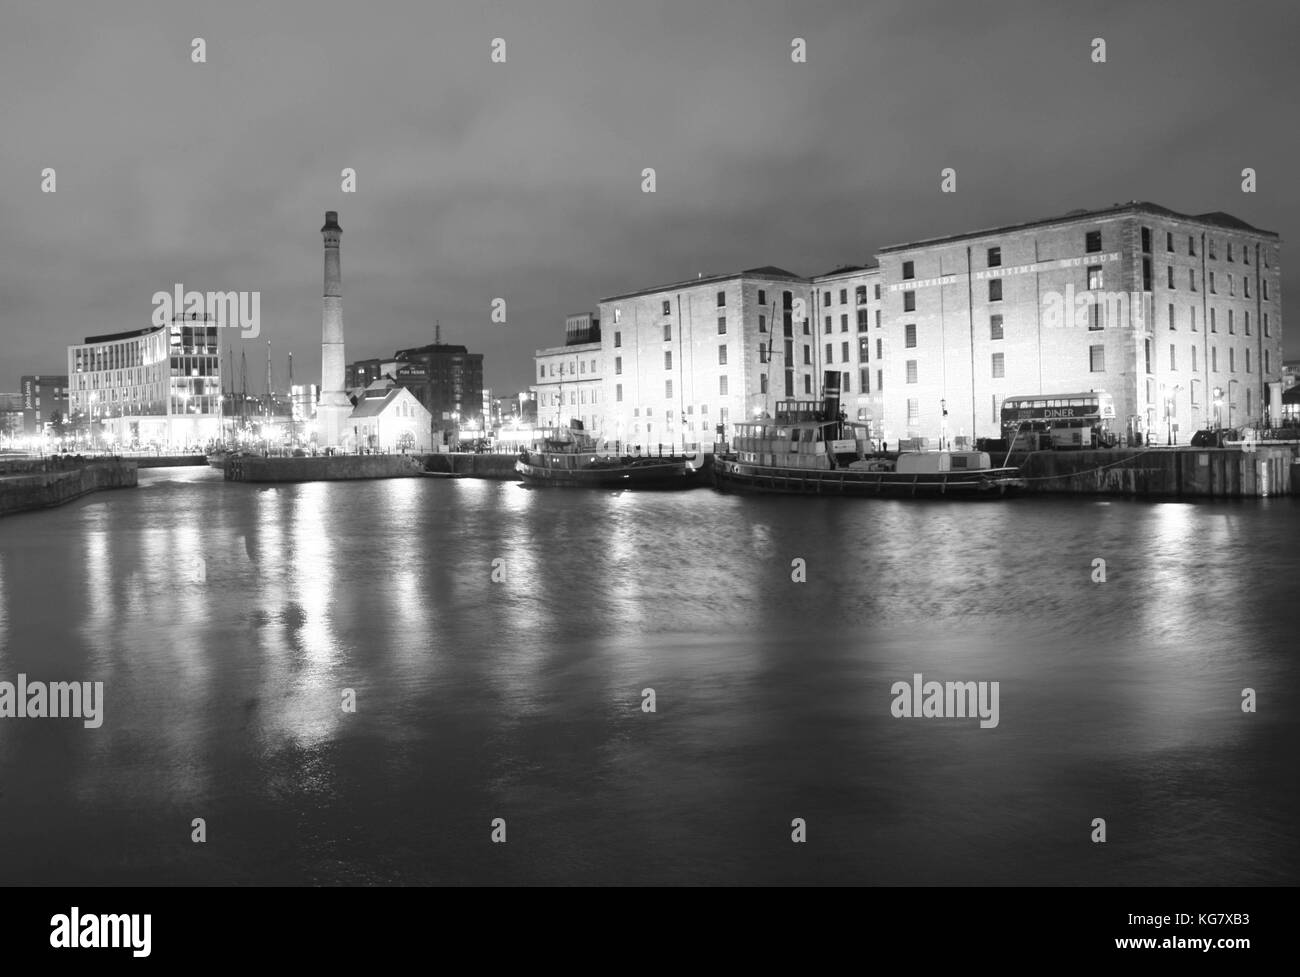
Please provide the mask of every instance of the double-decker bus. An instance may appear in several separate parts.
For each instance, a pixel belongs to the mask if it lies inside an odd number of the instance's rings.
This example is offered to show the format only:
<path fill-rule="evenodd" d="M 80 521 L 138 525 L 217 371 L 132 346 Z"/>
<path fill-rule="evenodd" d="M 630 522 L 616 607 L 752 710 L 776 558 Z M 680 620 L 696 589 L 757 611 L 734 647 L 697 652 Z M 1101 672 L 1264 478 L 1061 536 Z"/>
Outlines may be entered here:
<path fill-rule="evenodd" d="M 1017 450 L 1033 450 L 1039 448 L 1088 448 L 1111 445 L 1117 440 L 1110 427 L 1116 415 L 1113 398 L 1102 390 L 1090 392 L 1007 397 L 1003 402 L 1001 412 L 1003 436 Z"/>

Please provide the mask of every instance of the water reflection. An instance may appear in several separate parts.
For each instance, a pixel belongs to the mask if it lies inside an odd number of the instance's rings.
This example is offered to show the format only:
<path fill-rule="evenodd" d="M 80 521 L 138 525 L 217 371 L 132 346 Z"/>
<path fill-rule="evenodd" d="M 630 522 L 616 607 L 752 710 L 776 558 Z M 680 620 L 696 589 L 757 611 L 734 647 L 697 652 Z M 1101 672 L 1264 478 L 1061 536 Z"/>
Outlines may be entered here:
<path fill-rule="evenodd" d="M 264 494 L 259 509 L 259 549 L 263 564 L 259 590 L 268 625 L 263 630 L 261 730 L 269 749 L 276 749 L 288 740 L 305 749 L 332 735 L 345 716 L 342 707 L 342 690 L 364 684 L 342 667 L 343 653 L 339 637 L 340 623 L 333 618 L 337 585 L 345 578 L 346 567 L 339 565 L 327 498 L 329 483 L 311 483 L 277 492 Z"/>
<path fill-rule="evenodd" d="M 8 666 L 7 648 L 9 643 L 8 624 L 8 606 L 9 598 L 5 578 L 5 561 L 2 553 L 0 555 L 0 675 L 7 674 Z"/>
<path fill-rule="evenodd" d="M 0 835 L 0 879 L 689 879 L 1283 881 L 1300 869 L 1288 832 L 1300 811 L 1291 783 L 1300 727 L 1284 713 L 1242 714 L 1239 691 L 1249 684 L 1281 702 L 1300 688 L 1292 637 L 1300 623 L 1292 574 L 1300 504 L 1193 506 L 1030 498 L 1005 505 L 530 491 L 513 484 L 435 479 L 267 487 L 228 485 L 202 471 L 141 474 L 142 489 L 7 522 L 0 540 L 0 668 L 107 680 L 108 718 L 98 733 L 52 722 L 0 728 L 0 790 L 23 798 Z M 1000 682 L 1000 725 L 892 717 L 890 685 L 919 672 L 928 679 Z M 1135 827 L 1106 863 L 1060 839 L 1100 812 Z M 508 815 L 535 840 L 489 862 L 482 856 L 484 816 Z M 226 843 L 196 856 L 182 828 L 196 812 L 219 820 Z M 788 843 L 789 820 L 806 816 L 834 856 L 805 858 Z M 357 712 L 340 708 L 343 688 L 357 691 Z M 1107 560 L 1106 582 L 1092 581 L 1096 557 Z M 655 712 L 641 709 L 646 688 L 656 690 Z M 36 840 L 49 830 L 63 840 L 55 849 Z"/>

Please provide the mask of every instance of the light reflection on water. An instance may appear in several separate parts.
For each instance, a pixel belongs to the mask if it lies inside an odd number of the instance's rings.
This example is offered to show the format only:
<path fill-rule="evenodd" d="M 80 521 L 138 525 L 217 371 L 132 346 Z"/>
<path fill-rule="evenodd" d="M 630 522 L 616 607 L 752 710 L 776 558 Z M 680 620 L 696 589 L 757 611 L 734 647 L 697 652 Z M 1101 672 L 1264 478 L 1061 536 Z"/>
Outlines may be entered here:
<path fill-rule="evenodd" d="M 0 532 L 0 678 L 104 680 L 108 704 L 101 730 L 57 720 L 0 723 L 0 880 L 144 879 L 377 880 L 595 879 L 1295 881 L 1297 699 L 1294 500 L 1207 506 L 1039 498 L 976 504 L 531 491 L 514 484 L 438 479 L 264 487 L 227 484 L 209 470 L 144 471 L 139 488 L 5 521 Z M 1000 724 L 892 718 L 890 686 L 919 672 L 927 679 L 999 681 Z M 487 844 L 491 818 L 508 818 L 509 846 Z M 189 844 L 190 818 L 208 819 L 210 843 Z M 1108 819 L 1108 845 L 1086 842 L 1094 816 Z M 791 818 L 808 819 L 810 844 L 790 844 Z M 1259 690 L 1260 713 L 1240 712 L 1245 686 Z M 793 559 L 806 561 L 807 583 L 791 581 Z M 356 690 L 356 713 L 342 711 L 342 689 Z M 657 712 L 641 712 L 645 688 L 656 690 Z M 1093 583 L 1094 559 L 1106 560 L 1106 582 Z"/>
<path fill-rule="evenodd" d="M 8 598 L 5 582 L 6 576 L 4 555 L 0 551 L 0 670 L 6 669 L 7 665 L 4 655 L 5 649 L 9 643 L 8 628 L 8 614 L 7 610 Z"/>

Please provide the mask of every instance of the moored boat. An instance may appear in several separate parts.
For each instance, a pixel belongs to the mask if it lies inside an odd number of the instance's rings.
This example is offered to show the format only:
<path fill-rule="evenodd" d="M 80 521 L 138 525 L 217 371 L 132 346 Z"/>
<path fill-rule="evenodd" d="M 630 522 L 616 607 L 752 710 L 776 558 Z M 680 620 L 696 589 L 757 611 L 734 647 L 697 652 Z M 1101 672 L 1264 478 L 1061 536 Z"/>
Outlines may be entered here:
<path fill-rule="evenodd" d="M 228 460 L 236 459 L 249 453 L 237 447 L 219 446 L 206 453 L 206 459 L 209 466 L 219 469 L 224 469 Z"/>
<path fill-rule="evenodd" d="M 594 441 L 578 427 L 544 438 L 531 448 L 522 449 L 515 467 L 526 486 L 541 487 L 672 490 L 692 488 L 705 484 L 695 455 L 639 456 L 629 455 L 615 456 L 599 453 Z"/>
<path fill-rule="evenodd" d="M 825 373 L 825 401 L 778 401 L 775 416 L 736 424 L 732 450 L 714 458 L 713 473 L 714 485 L 721 491 L 888 497 L 1002 497 L 1027 484 L 1016 467 L 994 467 L 987 452 L 963 451 L 907 452 L 892 454 L 873 451 L 867 425 L 846 421 L 839 405 L 839 373 Z"/>

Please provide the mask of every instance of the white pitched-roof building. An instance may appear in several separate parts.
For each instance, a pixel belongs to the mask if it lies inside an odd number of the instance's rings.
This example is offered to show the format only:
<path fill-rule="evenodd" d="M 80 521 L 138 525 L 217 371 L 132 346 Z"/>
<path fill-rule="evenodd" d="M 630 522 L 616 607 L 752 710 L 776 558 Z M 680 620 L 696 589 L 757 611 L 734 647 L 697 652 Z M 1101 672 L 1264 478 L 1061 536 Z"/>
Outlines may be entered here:
<path fill-rule="evenodd" d="M 432 451 L 432 415 L 409 390 L 386 378 L 380 378 L 361 391 L 347 422 L 353 436 L 352 445 L 361 450 L 427 452 Z"/>

